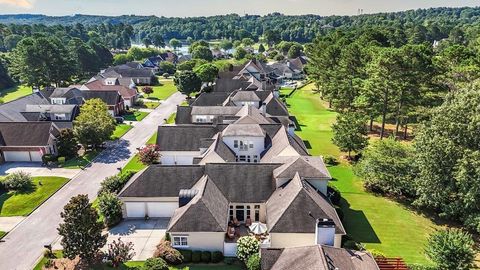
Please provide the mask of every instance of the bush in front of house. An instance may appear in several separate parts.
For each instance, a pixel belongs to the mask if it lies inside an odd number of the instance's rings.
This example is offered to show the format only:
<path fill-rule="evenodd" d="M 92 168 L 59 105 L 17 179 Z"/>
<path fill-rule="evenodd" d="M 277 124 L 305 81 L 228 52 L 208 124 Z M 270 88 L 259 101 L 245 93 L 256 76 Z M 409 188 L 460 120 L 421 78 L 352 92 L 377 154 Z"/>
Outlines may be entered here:
<path fill-rule="evenodd" d="M 192 261 L 193 263 L 197 263 L 201 262 L 201 258 L 202 252 L 200 251 L 193 251 L 192 254 Z"/>
<path fill-rule="evenodd" d="M 213 253 L 212 251 L 212 255 L 211 259 L 213 263 L 220 263 L 224 258 L 223 253 L 220 251 L 214 251 Z"/>
<path fill-rule="evenodd" d="M 210 263 L 211 261 L 211 257 L 212 255 L 210 251 L 202 251 L 201 257 L 201 261 L 204 263 Z"/>
<path fill-rule="evenodd" d="M 153 144 L 154 145 L 148 145 L 142 148 L 138 153 L 139 159 L 143 164 L 148 165 L 158 162 L 160 155 L 158 146 Z"/>
<path fill-rule="evenodd" d="M 237 244 L 237 257 L 241 260 L 245 262 L 246 262 L 251 255 L 256 254 L 259 252 L 259 242 L 255 237 L 251 236 L 243 236 L 238 239 Z"/>
<path fill-rule="evenodd" d="M 106 226 L 110 228 L 118 224 L 122 219 L 122 203 L 114 193 L 108 192 L 103 192 L 98 198 L 98 206 L 100 214 L 104 216 L 104 222 Z"/>
<path fill-rule="evenodd" d="M 169 268 L 166 262 L 161 258 L 150 258 L 145 261 L 145 263 L 142 269 L 145 270 L 168 270 Z"/>
<path fill-rule="evenodd" d="M 135 254 L 133 251 L 133 243 L 129 242 L 123 242 L 119 237 L 117 242 L 115 240 L 110 244 L 108 245 L 108 249 L 106 254 L 105 255 L 105 259 L 115 268 L 119 267 L 121 264 L 127 261 L 132 259 Z"/>
<path fill-rule="evenodd" d="M 179 251 L 183 257 L 183 261 L 184 263 L 188 263 L 192 262 L 192 251 L 190 250 L 184 250 L 180 249 Z"/>
<path fill-rule="evenodd" d="M 162 258 L 164 260 L 169 264 L 176 265 L 181 264 L 183 261 L 183 257 L 180 251 L 172 247 L 170 241 L 162 240 L 157 246 L 155 251 L 154 253 L 154 257 Z"/>
<path fill-rule="evenodd" d="M 132 176 L 135 173 L 130 171 L 126 171 L 121 173 L 120 174 L 105 178 L 101 183 L 101 186 L 99 191 L 98 192 L 99 197 L 102 193 L 106 192 L 110 192 L 116 194 L 119 192 Z"/>
<path fill-rule="evenodd" d="M 261 268 L 260 261 L 260 257 L 258 253 L 256 254 L 254 254 L 249 257 L 246 264 L 248 270 L 260 270 Z"/>
<path fill-rule="evenodd" d="M 21 171 L 17 172 L 15 172 L 8 175 L 6 177 L 2 182 L 6 190 L 13 191 L 23 191 L 28 189 L 32 187 L 33 185 L 33 181 L 32 176 L 28 173 Z"/>

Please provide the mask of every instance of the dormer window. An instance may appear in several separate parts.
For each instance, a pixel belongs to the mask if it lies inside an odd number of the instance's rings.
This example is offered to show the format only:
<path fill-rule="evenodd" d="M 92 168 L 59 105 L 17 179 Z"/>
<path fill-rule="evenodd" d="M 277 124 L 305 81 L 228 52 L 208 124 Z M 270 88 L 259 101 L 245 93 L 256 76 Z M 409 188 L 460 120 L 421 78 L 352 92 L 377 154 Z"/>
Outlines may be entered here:
<path fill-rule="evenodd" d="M 238 140 L 234 140 L 234 148 L 238 148 Z"/>

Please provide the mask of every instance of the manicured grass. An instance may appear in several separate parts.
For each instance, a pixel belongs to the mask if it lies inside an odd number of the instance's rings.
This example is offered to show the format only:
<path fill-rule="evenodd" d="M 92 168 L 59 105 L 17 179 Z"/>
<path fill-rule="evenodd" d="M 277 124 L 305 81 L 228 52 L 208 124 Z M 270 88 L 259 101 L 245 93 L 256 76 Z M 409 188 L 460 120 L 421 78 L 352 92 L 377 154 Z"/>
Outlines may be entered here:
<path fill-rule="evenodd" d="M 42 270 L 44 265 L 46 264 L 48 259 L 44 257 L 41 258 L 41 259 L 33 269 L 34 270 Z M 55 253 L 56 258 L 62 258 L 63 256 L 63 252 L 60 250 L 56 250 L 58 251 L 53 251 L 54 255 Z"/>
<path fill-rule="evenodd" d="M 149 113 L 147 112 L 137 111 L 135 111 L 129 114 L 126 114 L 122 116 L 125 120 L 126 121 L 140 121 L 144 119 Z"/>
<path fill-rule="evenodd" d="M 145 108 L 149 109 L 153 109 L 157 108 L 160 104 L 159 102 L 145 102 L 143 103 Z"/>
<path fill-rule="evenodd" d="M 7 234 L 6 233 L 6 232 L 0 231 L 0 239 Z"/>
<path fill-rule="evenodd" d="M 165 100 L 166 99 L 176 92 L 177 92 L 177 88 L 174 84 L 172 79 L 161 79 L 163 80 L 159 80 L 159 81 L 161 85 L 151 87 L 153 88 L 153 93 L 149 95 L 148 96 L 144 94 L 144 97 L 148 98 L 153 99 Z"/>
<path fill-rule="evenodd" d="M 118 124 L 114 132 L 110 138 L 112 139 L 110 140 L 116 140 L 120 138 L 124 135 L 131 129 L 133 128 L 133 126 L 125 124 Z"/>
<path fill-rule="evenodd" d="M 166 122 L 166 124 L 173 124 L 175 123 L 176 113 L 172 113 L 169 117 Z"/>
<path fill-rule="evenodd" d="M 11 191 L 0 195 L 0 216 L 28 216 L 34 209 L 40 205 L 61 187 L 70 179 L 59 177 L 33 177 L 33 186 L 31 190 L 24 192 L 18 192 L 18 193 Z"/>
<path fill-rule="evenodd" d="M 156 144 L 158 132 L 155 132 L 152 136 L 147 142 L 146 144 L 148 145 L 149 144 Z"/>
<path fill-rule="evenodd" d="M 67 161 L 65 163 L 62 168 L 73 169 L 77 169 L 82 168 L 88 165 L 100 152 L 98 151 L 90 151 L 86 153 L 83 156 L 74 158 Z"/>
<path fill-rule="evenodd" d="M 30 94 L 32 94 L 32 87 L 27 86 L 23 85 L 18 85 L 13 87 L 5 89 L 0 91 L 0 98 L 2 98 L 4 102 L 8 102 Z"/>
<path fill-rule="evenodd" d="M 124 170 L 128 170 L 137 172 L 147 167 L 147 166 L 142 163 L 141 162 L 138 157 L 138 155 L 135 155 L 125 166 L 123 169 Z"/>
<path fill-rule="evenodd" d="M 347 232 L 350 236 L 366 245 L 366 249 L 374 249 L 381 252 L 390 257 L 401 257 L 408 263 L 428 264 L 428 260 L 424 257 L 423 250 L 428 235 L 438 227 L 429 219 L 420 215 L 401 204 L 365 191 L 361 180 L 353 174 L 352 166 L 344 162 L 336 166 L 328 167 L 334 179 L 331 183 L 341 191 L 342 197 L 341 207 L 344 213 L 344 225 Z M 296 91 L 287 101 L 291 114 L 296 116 L 301 128 L 297 133 L 306 143 L 312 155 L 331 155 L 338 158 L 342 153 L 331 141 L 332 136 L 331 125 L 335 121 L 336 113 L 327 109 L 318 96 L 312 92 L 312 85 L 308 85 Z"/>

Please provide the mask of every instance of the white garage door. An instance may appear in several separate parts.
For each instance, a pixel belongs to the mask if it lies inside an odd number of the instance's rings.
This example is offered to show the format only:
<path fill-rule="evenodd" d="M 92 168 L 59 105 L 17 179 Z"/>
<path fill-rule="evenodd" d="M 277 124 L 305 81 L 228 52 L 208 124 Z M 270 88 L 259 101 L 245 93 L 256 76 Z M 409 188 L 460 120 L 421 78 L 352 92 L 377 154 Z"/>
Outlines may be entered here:
<path fill-rule="evenodd" d="M 147 203 L 148 215 L 150 217 L 172 217 L 174 212 L 178 207 L 178 202 L 149 202 Z"/>
<path fill-rule="evenodd" d="M 141 202 L 126 202 L 125 205 L 128 219 L 129 218 L 144 218 L 145 216 L 145 203 Z"/>
<path fill-rule="evenodd" d="M 31 161 L 30 157 L 30 153 L 27 151 L 5 151 L 4 154 L 5 161 L 9 162 L 26 161 Z"/>
<path fill-rule="evenodd" d="M 31 151 L 30 154 L 31 157 L 31 161 L 37 162 L 41 162 L 42 160 L 42 156 L 41 152 L 37 151 Z"/>

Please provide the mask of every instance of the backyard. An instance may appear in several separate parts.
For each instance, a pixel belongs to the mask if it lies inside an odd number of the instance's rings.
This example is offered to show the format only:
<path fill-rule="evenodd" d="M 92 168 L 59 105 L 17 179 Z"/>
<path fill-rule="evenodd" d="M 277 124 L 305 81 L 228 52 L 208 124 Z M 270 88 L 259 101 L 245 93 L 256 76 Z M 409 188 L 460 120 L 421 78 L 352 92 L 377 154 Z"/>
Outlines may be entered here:
<path fill-rule="evenodd" d="M 59 177 L 33 177 L 33 186 L 30 190 L 23 192 L 14 192 L 12 191 L 0 194 L 0 217 L 13 216 L 27 216 L 66 183 L 70 179 Z"/>
<path fill-rule="evenodd" d="M 5 89 L 0 91 L 0 97 L 4 102 L 8 102 L 30 94 L 32 94 L 32 88 L 28 86 L 22 85 L 18 85 L 13 87 Z"/>
<path fill-rule="evenodd" d="M 367 249 L 379 251 L 390 257 L 401 257 L 408 263 L 414 263 L 427 264 L 428 262 L 423 253 L 423 249 L 428 235 L 438 227 L 429 219 L 420 215 L 401 204 L 367 192 L 363 188 L 362 181 L 353 174 L 352 166 L 344 162 L 336 166 L 329 167 L 329 171 L 334 179 L 331 183 L 341 191 L 342 197 L 341 207 L 344 213 L 344 225 L 348 234 L 356 240 L 364 243 Z M 291 115 L 295 115 L 300 126 L 297 134 L 304 140 L 312 155 L 331 155 L 337 158 L 342 154 L 336 146 L 331 141 L 332 136 L 331 125 L 335 120 L 336 113 L 326 108 L 318 96 L 312 92 L 312 85 L 308 85 L 296 91 L 287 101 Z"/>

